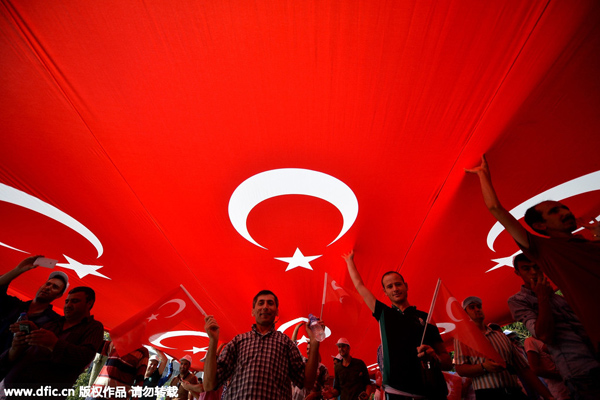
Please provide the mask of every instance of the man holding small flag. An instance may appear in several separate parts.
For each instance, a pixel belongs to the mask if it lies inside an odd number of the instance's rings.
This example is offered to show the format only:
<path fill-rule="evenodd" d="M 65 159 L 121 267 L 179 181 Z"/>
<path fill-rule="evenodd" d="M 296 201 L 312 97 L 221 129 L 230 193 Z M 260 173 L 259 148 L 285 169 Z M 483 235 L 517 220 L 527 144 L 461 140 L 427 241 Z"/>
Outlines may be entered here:
<path fill-rule="evenodd" d="M 447 389 L 441 370 L 450 370 L 452 366 L 450 356 L 446 350 L 437 327 L 427 323 L 427 314 L 410 305 L 408 298 L 408 285 L 397 271 L 386 272 L 382 278 L 383 291 L 392 303 L 391 307 L 379 302 L 364 284 L 354 262 L 354 250 L 342 257 L 346 262 L 350 276 L 356 289 L 379 323 L 383 348 L 383 382 L 387 400 L 414 398 L 446 399 Z M 432 370 L 427 368 L 433 364 Z M 439 385 L 432 385 L 433 381 Z M 440 388 L 437 392 L 434 388 Z"/>
<path fill-rule="evenodd" d="M 553 399 L 550 393 L 528 366 L 527 361 L 516 349 L 502 332 L 494 331 L 484 324 L 485 315 L 482 309 L 482 302 L 480 298 L 475 296 L 470 296 L 463 301 L 462 306 L 470 318 L 485 336 L 502 358 L 494 360 L 487 358 L 465 346 L 455 338 L 455 351 L 454 360 L 457 373 L 462 376 L 471 378 L 473 383 L 477 400 L 501 400 L 506 399 L 523 400 L 527 399 L 518 383 L 516 373 L 528 384 L 545 399 Z"/>

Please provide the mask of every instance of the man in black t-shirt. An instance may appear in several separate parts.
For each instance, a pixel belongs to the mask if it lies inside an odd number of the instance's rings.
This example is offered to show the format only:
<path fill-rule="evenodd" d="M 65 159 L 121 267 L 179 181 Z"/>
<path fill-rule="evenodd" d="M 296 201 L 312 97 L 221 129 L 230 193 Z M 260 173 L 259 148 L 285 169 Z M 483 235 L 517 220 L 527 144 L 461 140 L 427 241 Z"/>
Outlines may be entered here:
<path fill-rule="evenodd" d="M 418 310 L 408 302 L 408 285 L 397 271 L 386 272 L 382 277 L 383 291 L 392 303 L 391 307 L 379 302 L 371 291 L 366 288 L 354 263 L 354 251 L 343 256 L 346 262 L 350 276 L 356 288 L 380 325 L 383 349 L 383 382 L 387 400 L 399 399 L 410 397 L 433 396 L 430 391 L 432 386 L 430 382 L 426 383 L 423 376 L 430 372 L 421 367 L 422 363 L 436 367 L 432 370 L 430 380 L 440 383 L 441 393 L 436 393 L 435 398 L 446 398 L 442 392 L 446 392 L 444 380 L 439 367 L 444 370 L 450 370 L 452 366 L 450 356 L 446 350 L 436 325 L 427 324 L 427 313 Z M 425 328 L 425 340 L 421 346 L 421 339 Z"/>

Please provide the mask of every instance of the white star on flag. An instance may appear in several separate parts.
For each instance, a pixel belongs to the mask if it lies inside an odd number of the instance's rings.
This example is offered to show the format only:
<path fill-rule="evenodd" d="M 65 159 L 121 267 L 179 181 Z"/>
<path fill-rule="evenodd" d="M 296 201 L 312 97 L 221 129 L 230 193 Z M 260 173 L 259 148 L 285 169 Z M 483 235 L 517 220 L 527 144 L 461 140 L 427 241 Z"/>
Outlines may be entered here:
<path fill-rule="evenodd" d="M 153 320 L 157 320 L 157 318 L 159 314 L 151 314 L 150 317 L 147 318 L 148 322 L 149 322 Z"/>
<path fill-rule="evenodd" d="M 275 257 L 275 259 L 288 263 L 288 267 L 286 268 L 286 272 L 292 269 L 299 267 L 308 269 L 313 270 L 309 263 L 317 258 L 321 257 L 321 255 L 313 256 L 304 256 L 301 251 L 297 248 L 293 256 L 294 257 Z"/>
<path fill-rule="evenodd" d="M 110 280 L 110 278 L 96 271 L 104 266 L 83 264 L 65 255 L 64 256 L 68 263 L 59 263 L 55 265 L 65 268 L 74 270 L 80 279 L 81 279 L 88 275 L 92 275 L 104 278 Z"/>
<path fill-rule="evenodd" d="M 208 347 L 198 348 L 194 346 L 193 347 L 193 348 L 189 350 L 184 350 L 189 352 L 193 352 L 193 354 L 196 354 L 200 352 L 207 352 Z"/>
<path fill-rule="evenodd" d="M 490 260 L 497 263 L 494 267 L 486 271 L 486 273 L 502 267 L 507 266 L 512 268 L 513 266 L 513 260 L 515 256 L 523 252 L 519 250 L 511 256 Z"/>
<path fill-rule="evenodd" d="M 309 343 L 309 340 L 304 334 L 301 339 L 297 340 L 297 345 L 299 345 L 303 343 Z"/>

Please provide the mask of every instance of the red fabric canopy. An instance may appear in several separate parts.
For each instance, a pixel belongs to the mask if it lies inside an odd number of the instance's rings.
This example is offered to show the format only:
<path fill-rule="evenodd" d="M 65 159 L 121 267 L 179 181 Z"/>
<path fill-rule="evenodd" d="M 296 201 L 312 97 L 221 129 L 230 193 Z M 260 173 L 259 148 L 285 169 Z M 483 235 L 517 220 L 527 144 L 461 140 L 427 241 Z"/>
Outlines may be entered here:
<path fill-rule="evenodd" d="M 466 176 L 462 168 L 475 166 L 484 152 L 488 156 L 497 190 L 508 210 L 554 188 L 548 195 L 569 205 L 576 215 L 590 219 L 600 214 L 598 184 L 600 131 L 600 4 L 596 1 L 280 1 L 43 1 L 0 1 L 0 237 L 3 272 L 30 253 L 57 259 L 73 285 L 91 285 L 99 294 L 93 313 L 110 330 L 182 283 L 203 308 L 218 319 L 224 341 L 250 328 L 251 297 L 263 287 L 275 291 L 280 299 L 280 325 L 320 310 L 325 271 L 345 288 L 353 288 L 340 255 L 355 247 L 357 266 L 369 288 L 383 301 L 379 280 L 386 270 L 399 270 L 408 282 L 410 302 L 427 311 L 437 279 L 441 278 L 455 296 L 480 295 L 489 321 L 509 322 L 506 299 L 521 285 L 511 268 L 491 260 L 512 256 L 518 249 L 506 232 L 492 230 L 495 222 L 482 203 L 477 177 Z M 336 353 L 335 341 L 342 335 L 350 340 L 353 355 L 373 364 L 379 342 L 378 326 L 364 306 L 355 318 L 329 303 L 322 316 L 332 333 L 320 350 L 325 361 Z M 206 337 L 181 334 L 159 342 L 172 355 L 193 354 L 194 366 L 200 369 Z M 12 292 L 30 298 L 49 272 L 39 268 L 11 283 Z M 177 330 L 202 332 L 203 321 L 188 321 Z M 298 268 L 285 261 L 297 252 Z"/>

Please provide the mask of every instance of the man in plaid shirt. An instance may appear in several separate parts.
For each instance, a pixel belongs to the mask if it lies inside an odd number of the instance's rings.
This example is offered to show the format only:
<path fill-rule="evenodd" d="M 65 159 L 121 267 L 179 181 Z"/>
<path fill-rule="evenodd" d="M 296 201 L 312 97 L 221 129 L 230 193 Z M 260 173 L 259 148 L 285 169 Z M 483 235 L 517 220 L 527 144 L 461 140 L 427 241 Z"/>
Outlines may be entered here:
<path fill-rule="evenodd" d="M 254 297 L 252 313 L 256 321 L 251 331 L 236 336 L 224 347 L 217 361 L 216 353 L 219 335 L 219 327 L 213 316 L 206 316 L 205 330 L 209 336 L 209 346 L 204 366 L 204 386 L 207 391 L 214 390 L 230 379 L 224 400 L 252 399 L 271 400 L 291 400 L 291 385 L 312 389 L 318 368 L 319 343 L 310 329 L 306 329 L 310 340 L 311 350 L 308 361 L 304 363 L 300 352 L 294 342 L 284 334 L 276 330 L 274 322 L 278 314 L 278 300 L 274 293 L 264 289 Z"/>

